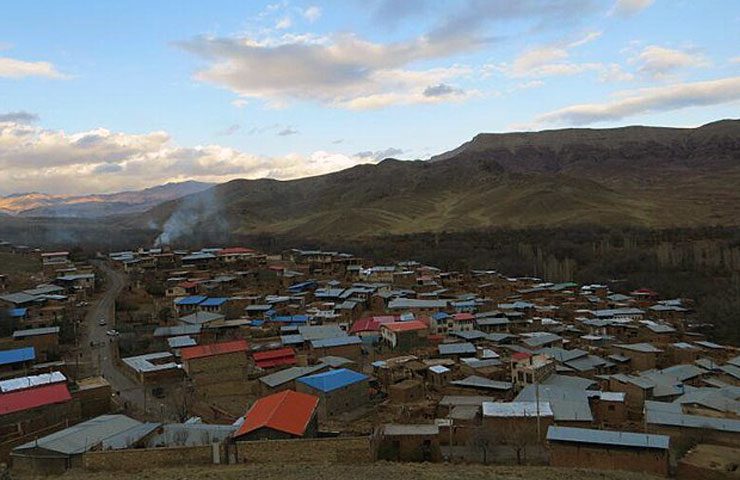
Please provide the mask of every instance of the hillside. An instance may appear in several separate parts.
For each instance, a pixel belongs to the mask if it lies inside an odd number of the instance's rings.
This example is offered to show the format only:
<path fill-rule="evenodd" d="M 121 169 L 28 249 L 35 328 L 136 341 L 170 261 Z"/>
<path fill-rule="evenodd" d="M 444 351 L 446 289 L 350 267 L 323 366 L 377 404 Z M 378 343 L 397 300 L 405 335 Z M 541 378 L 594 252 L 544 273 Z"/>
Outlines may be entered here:
<path fill-rule="evenodd" d="M 202 191 L 212 186 L 212 184 L 192 181 L 170 183 L 137 191 L 129 191 L 110 194 L 94 194 L 81 196 L 67 195 L 53 195 L 35 192 L 31 193 L 17 194 L 0 197 L 0 214 L 28 217 L 65 217 L 88 218 L 104 217 L 110 215 L 143 212 L 162 202 L 179 198 L 184 196 Z"/>
<path fill-rule="evenodd" d="M 144 214 L 130 217 L 123 223 L 130 226 L 159 225 L 171 240 L 188 233 L 221 231 L 238 234 L 277 233 L 309 238 L 349 238 L 428 231 L 458 231 L 494 227 L 515 228 L 588 224 L 606 226 L 634 226 L 656 228 L 739 225 L 740 215 L 740 121 L 727 120 L 692 129 L 629 127 L 614 129 L 566 129 L 531 133 L 481 134 L 455 150 L 426 161 L 402 161 L 387 159 L 376 165 L 363 165 L 326 175 L 290 181 L 260 180 L 237 180 L 158 206 Z"/>

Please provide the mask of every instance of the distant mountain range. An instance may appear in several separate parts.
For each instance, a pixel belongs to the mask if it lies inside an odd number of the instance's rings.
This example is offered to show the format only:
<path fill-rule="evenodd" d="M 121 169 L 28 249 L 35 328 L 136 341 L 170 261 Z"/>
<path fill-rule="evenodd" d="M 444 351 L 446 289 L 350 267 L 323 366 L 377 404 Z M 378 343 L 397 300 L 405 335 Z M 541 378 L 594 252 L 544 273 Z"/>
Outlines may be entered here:
<path fill-rule="evenodd" d="M 81 217 L 77 230 L 105 228 L 150 234 L 165 242 L 205 237 L 224 240 L 229 235 L 280 234 L 302 239 L 363 238 L 381 235 L 463 231 L 496 228 L 563 227 L 582 225 L 659 228 L 718 226 L 740 226 L 740 120 L 723 120 L 695 128 L 628 127 L 608 129 L 568 129 L 526 133 L 480 134 L 458 148 L 424 161 L 385 160 L 319 176 L 287 181 L 266 179 L 233 181 L 213 186 L 195 182 L 166 185 L 138 192 L 57 199 L 32 195 L 1 198 L 0 207 L 16 217 L 0 219 L 0 230 L 25 233 L 24 217 L 37 216 L 116 217 L 102 218 L 88 225 Z M 27 224 L 38 230 L 53 223 L 58 231 L 59 221 L 35 219 Z"/>
<path fill-rule="evenodd" d="M 65 195 L 53 195 L 41 193 L 25 193 L 0 197 L 0 214 L 27 217 L 58 217 L 97 218 L 112 215 L 127 214 L 143 212 L 165 201 L 172 200 L 210 188 L 213 184 L 191 181 L 172 183 L 136 191 L 130 191 L 108 194 L 94 194 L 81 196 Z"/>
<path fill-rule="evenodd" d="M 694 128 L 629 127 L 609 129 L 569 129 L 527 133 L 481 134 L 460 147 L 426 161 L 385 160 L 376 165 L 362 165 L 326 175 L 289 181 L 263 180 L 235 180 L 187 197 L 164 203 L 147 212 L 127 219 L 133 227 L 152 224 L 175 229 L 173 237 L 184 232 L 223 229 L 240 234 L 269 233 L 289 234 L 304 238 L 356 237 L 436 231 L 457 231 L 496 227 L 513 228 L 591 224 L 615 226 L 672 227 L 740 224 L 740 120 L 725 120 Z"/>

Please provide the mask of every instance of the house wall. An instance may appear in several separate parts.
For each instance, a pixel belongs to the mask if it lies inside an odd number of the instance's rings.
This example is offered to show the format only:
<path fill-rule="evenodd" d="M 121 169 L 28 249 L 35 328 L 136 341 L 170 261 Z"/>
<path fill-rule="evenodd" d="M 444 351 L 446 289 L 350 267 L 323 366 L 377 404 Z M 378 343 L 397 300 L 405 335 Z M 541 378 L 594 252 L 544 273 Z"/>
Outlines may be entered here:
<path fill-rule="evenodd" d="M 613 448 L 589 447 L 557 442 L 550 442 L 549 446 L 550 454 L 550 465 L 558 467 L 579 468 L 595 468 L 611 470 L 628 470 L 664 476 L 668 476 L 669 470 L 669 459 L 668 450 L 620 448 Z"/>
<path fill-rule="evenodd" d="M 289 433 L 272 429 L 267 427 L 261 428 L 247 434 L 243 435 L 238 438 L 238 442 L 249 441 L 278 440 L 287 440 L 299 438 L 302 439 L 315 438 L 318 434 L 318 419 L 316 414 L 314 414 L 309 422 L 305 432 L 303 436 L 297 437 Z"/>
<path fill-rule="evenodd" d="M 423 461 L 437 462 L 441 461 L 442 457 L 438 435 L 403 435 L 401 436 L 387 436 L 380 439 L 378 447 L 377 456 L 378 460 L 413 462 L 425 462 Z"/>
<path fill-rule="evenodd" d="M 296 390 L 300 392 L 318 396 L 320 399 L 318 409 L 319 420 L 322 421 L 333 417 L 345 412 L 351 411 L 368 403 L 369 398 L 368 396 L 369 384 L 367 380 L 363 380 L 329 392 L 324 393 L 309 386 L 301 382 L 296 382 Z"/>

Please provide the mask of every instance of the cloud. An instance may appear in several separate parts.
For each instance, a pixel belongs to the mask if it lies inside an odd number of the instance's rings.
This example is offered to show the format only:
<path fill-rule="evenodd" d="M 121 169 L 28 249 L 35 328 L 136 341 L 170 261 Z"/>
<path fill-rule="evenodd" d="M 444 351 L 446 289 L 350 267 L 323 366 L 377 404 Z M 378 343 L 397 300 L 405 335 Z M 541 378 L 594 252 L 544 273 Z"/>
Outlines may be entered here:
<path fill-rule="evenodd" d="M 639 114 L 670 111 L 691 107 L 724 104 L 740 100 L 740 76 L 692 83 L 682 83 L 658 87 L 619 92 L 615 95 L 616 99 L 604 103 L 582 104 L 567 107 L 540 115 L 535 118 L 532 126 L 536 127 L 544 124 L 585 125 L 605 121 L 615 121 Z"/>
<path fill-rule="evenodd" d="M 68 77 L 57 71 L 52 63 L 43 61 L 31 62 L 5 57 L 0 57 L 0 78 L 12 78 L 16 79 L 28 77 L 43 77 L 53 79 L 63 79 Z"/>
<path fill-rule="evenodd" d="M 383 44 L 369 42 L 351 34 L 341 34 L 328 38 L 286 36 L 276 40 L 257 41 L 246 38 L 198 38 L 182 44 L 183 48 L 205 59 L 209 65 L 195 74 L 197 80 L 221 86 L 234 92 L 242 98 L 259 98 L 274 106 L 293 100 L 313 101 L 334 107 L 356 109 L 379 108 L 396 104 L 433 103 L 449 100 L 445 97 L 426 97 L 423 92 L 429 85 L 468 74 L 470 69 L 456 66 L 423 70 L 409 70 L 404 67 L 416 61 L 442 58 L 456 51 L 459 46 L 446 43 L 436 43 L 422 37 L 406 42 Z M 463 100 L 465 95 L 456 95 L 455 100 Z"/>
<path fill-rule="evenodd" d="M 730 58 L 729 62 L 732 64 L 740 64 L 740 56 L 735 56 L 737 57 Z"/>
<path fill-rule="evenodd" d="M 27 124 L 36 122 L 39 120 L 39 116 L 37 114 L 24 111 L 15 111 L 17 112 L 0 113 L 0 122 L 10 122 L 22 124 Z"/>
<path fill-rule="evenodd" d="M 288 126 L 280 130 L 277 134 L 279 136 L 287 136 L 294 135 L 299 133 L 299 131 L 292 127 Z"/>
<path fill-rule="evenodd" d="M 233 124 L 218 132 L 217 131 L 217 135 L 222 136 L 230 136 L 236 133 L 241 130 L 241 125 L 237 124 Z"/>
<path fill-rule="evenodd" d="M 371 159 L 376 162 L 388 158 L 392 158 L 400 155 L 405 151 L 394 147 L 390 147 L 384 150 L 372 151 L 364 151 L 356 153 L 355 156 L 359 158 L 366 159 Z"/>
<path fill-rule="evenodd" d="M 319 19 L 322 14 L 321 7 L 315 6 L 310 6 L 303 11 L 303 17 L 311 23 L 312 23 Z"/>
<path fill-rule="evenodd" d="M 521 54 L 510 64 L 504 63 L 496 65 L 489 65 L 483 68 L 487 71 L 499 71 L 512 78 L 541 78 L 555 76 L 570 76 L 590 72 L 596 73 L 601 81 L 623 81 L 633 79 L 633 75 L 624 71 L 620 65 L 615 63 L 589 62 L 576 62 L 570 61 L 570 50 L 582 46 L 599 38 L 603 32 L 591 31 L 573 40 L 560 41 L 545 45 L 538 46 L 525 51 Z"/>
<path fill-rule="evenodd" d="M 201 59 L 204 63 L 194 74 L 194 80 L 227 89 L 243 99 L 259 99 L 270 107 L 283 107 L 291 101 L 309 101 L 336 108 L 361 109 L 382 108 L 396 105 L 425 104 L 466 100 L 478 92 L 462 92 L 458 95 L 423 95 L 426 87 L 454 79 L 448 73 L 462 70 L 455 64 L 434 69 L 425 69 L 422 65 L 489 48 L 506 37 L 493 35 L 484 28 L 493 23 L 512 22 L 516 29 L 529 33 L 538 28 L 551 28 L 573 23 L 596 9 L 594 0 L 462 0 L 453 3 L 447 15 L 432 21 L 432 27 L 414 37 L 390 42 L 374 42 L 352 33 L 280 35 L 269 29 L 254 34 L 229 37 L 200 36 L 178 43 L 180 47 Z M 416 0 L 379 2 L 375 19 L 412 16 L 420 12 L 438 14 L 439 8 L 429 9 L 429 2 Z M 281 5 L 269 14 L 286 7 Z"/>
<path fill-rule="evenodd" d="M 617 0 L 610 11 L 610 14 L 615 16 L 628 17 L 636 14 L 649 7 L 655 0 Z"/>
<path fill-rule="evenodd" d="M 440 83 L 438 84 L 426 87 L 423 92 L 423 95 L 429 97 L 438 97 L 450 95 L 455 95 L 463 93 L 463 91 L 444 83 Z"/>
<path fill-rule="evenodd" d="M 0 127 L 0 190 L 9 192 L 30 191 L 83 194 L 143 188 L 162 183 L 192 179 L 211 182 L 221 182 L 236 178 L 264 178 L 289 179 L 321 174 L 376 161 L 374 157 L 353 155 L 318 150 L 308 154 L 293 153 L 278 157 L 257 155 L 214 144 L 186 147 L 175 144 L 166 132 L 152 132 L 141 134 L 131 134 L 100 129 L 76 133 L 45 129 L 32 125 L 4 122 Z"/>
<path fill-rule="evenodd" d="M 279 30 L 289 29 L 292 25 L 292 19 L 287 16 L 282 18 L 276 23 L 275 28 Z"/>
<path fill-rule="evenodd" d="M 646 76 L 656 79 L 664 78 L 676 70 L 683 68 L 695 68 L 708 66 L 709 62 L 704 56 L 698 53 L 685 51 L 663 47 L 655 45 L 648 45 L 630 61 L 638 65 L 638 72 Z"/>

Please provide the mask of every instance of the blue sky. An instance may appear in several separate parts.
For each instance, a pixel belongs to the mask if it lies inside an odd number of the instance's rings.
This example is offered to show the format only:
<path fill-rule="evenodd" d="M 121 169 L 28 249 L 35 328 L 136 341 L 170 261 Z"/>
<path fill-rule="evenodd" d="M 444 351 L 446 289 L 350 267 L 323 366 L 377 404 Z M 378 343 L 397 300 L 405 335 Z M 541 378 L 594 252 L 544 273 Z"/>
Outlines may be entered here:
<path fill-rule="evenodd" d="M 455 147 L 478 133 L 568 127 L 607 127 L 631 124 L 693 126 L 724 118 L 737 118 L 740 104 L 740 3 L 736 1 L 632 0 L 470 0 L 442 1 L 422 0 L 241 2 L 124 1 L 30 1 L 4 2 L 0 13 L 0 194 L 21 192 L 80 193 L 115 191 L 192 178 L 209 181 L 268 176 L 283 179 L 323 173 L 390 156 L 408 159 L 425 158 Z"/>

